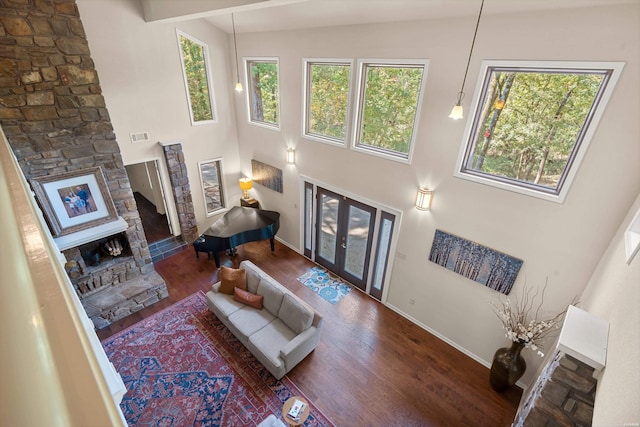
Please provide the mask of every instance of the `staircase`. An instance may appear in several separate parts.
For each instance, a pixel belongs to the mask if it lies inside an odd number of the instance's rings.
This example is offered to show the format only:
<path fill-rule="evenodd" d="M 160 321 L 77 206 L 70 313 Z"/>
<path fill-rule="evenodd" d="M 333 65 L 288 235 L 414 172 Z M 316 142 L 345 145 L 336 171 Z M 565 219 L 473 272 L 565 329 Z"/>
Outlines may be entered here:
<path fill-rule="evenodd" d="M 149 244 L 149 249 L 152 260 L 154 263 L 177 253 L 188 248 L 189 245 L 183 240 L 182 236 L 173 236 L 168 238 L 157 241 Z"/>

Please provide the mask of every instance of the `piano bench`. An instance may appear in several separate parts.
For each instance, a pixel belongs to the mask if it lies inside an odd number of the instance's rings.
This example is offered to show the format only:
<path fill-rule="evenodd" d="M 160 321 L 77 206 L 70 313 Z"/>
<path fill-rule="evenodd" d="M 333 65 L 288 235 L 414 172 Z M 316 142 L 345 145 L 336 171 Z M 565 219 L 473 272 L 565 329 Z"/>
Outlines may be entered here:
<path fill-rule="evenodd" d="M 193 245 L 195 252 L 197 258 L 199 258 L 199 252 L 201 252 L 206 253 L 209 261 L 212 259 L 212 252 L 208 251 L 207 247 L 206 246 L 204 237 L 200 236 L 202 237 L 200 237 L 194 241 Z"/>

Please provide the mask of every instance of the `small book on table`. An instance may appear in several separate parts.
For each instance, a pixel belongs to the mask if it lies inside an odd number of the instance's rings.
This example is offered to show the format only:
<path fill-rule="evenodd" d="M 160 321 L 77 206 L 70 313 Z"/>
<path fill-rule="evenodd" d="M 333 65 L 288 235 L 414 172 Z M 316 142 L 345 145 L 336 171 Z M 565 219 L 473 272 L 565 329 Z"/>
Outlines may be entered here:
<path fill-rule="evenodd" d="M 298 422 L 299 421 L 303 411 L 304 411 L 305 403 L 297 399 L 296 399 L 293 404 L 291 408 L 287 413 L 287 417 L 296 422 Z"/>

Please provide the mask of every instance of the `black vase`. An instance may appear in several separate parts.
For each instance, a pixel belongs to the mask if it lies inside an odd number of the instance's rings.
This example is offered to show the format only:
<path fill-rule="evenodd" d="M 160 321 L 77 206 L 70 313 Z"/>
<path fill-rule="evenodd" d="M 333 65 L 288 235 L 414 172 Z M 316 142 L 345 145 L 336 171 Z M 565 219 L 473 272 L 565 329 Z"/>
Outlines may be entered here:
<path fill-rule="evenodd" d="M 490 375 L 490 383 L 492 388 L 496 391 L 501 392 L 506 390 L 515 384 L 522 376 L 526 369 L 526 363 L 520 354 L 525 345 L 518 342 L 514 342 L 510 348 L 501 348 L 496 351 L 491 368 Z"/>

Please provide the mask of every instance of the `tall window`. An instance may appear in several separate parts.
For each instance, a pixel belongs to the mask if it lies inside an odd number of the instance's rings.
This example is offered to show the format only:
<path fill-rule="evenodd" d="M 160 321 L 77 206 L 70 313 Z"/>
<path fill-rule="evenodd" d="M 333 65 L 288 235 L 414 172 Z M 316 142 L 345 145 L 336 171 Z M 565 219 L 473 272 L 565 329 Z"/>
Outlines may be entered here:
<path fill-rule="evenodd" d="M 346 139 L 349 104 L 351 67 L 351 62 L 343 62 L 327 60 L 305 60 L 305 111 L 304 134 L 312 138 L 327 142 L 344 144 Z"/>
<path fill-rule="evenodd" d="M 279 101 L 278 62 L 277 58 L 255 58 L 246 60 L 246 65 L 248 81 L 248 92 L 247 90 L 250 121 L 258 124 L 279 128 Z"/>
<path fill-rule="evenodd" d="M 198 162 L 206 214 L 208 217 L 215 214 L 226 207 L 225 196 L 222 179 L 222 158 Z"/>
<path fill-rule="evenodd" d="M 415 137 L 427 65 L 427 61 L 377 62 L 361 61 L 359 69 L 359 92 L 356 123 L 355 149 L 403 161 L 409 162 Z"/>
<path fill-rule="evenodd" d="M 461 153 L 458 176 L 495 186 L 555 201 L 562 202 L 585 151 L 622 66 L 618 63 L 601 64 L 593 63 L 545 63 L 522 62 L 501 63 L 494 61 L 485 61 L 483 65 L 484 75 L 476 103 L 472 124 L 467 134 L 464 149 Z"/>
<path fill-rule="evenodd" d="M 177 30 L 184 81 L 188 96 L 189 104 L 189 110 L 192 124 L 210 123 L 216 121 L 212 87 L 209 75 L 209 59 L 207 45 L 192 37 Z"/>

